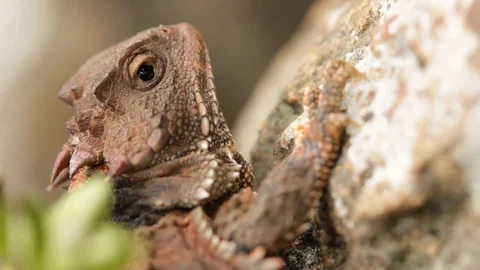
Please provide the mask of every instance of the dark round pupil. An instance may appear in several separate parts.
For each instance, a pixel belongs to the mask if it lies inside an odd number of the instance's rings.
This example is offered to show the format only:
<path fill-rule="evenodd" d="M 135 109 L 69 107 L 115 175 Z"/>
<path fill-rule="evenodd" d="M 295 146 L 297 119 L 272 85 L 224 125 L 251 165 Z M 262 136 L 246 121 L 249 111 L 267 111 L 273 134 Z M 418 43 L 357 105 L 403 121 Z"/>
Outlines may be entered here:
<path fill-rule="evenodd" d="M 143 81 L 148 81 L 154 78 L 155 75 L 154 68 L 152 65 L 144 64 L 140 66 L 137 72 L 138 77 Z"/>

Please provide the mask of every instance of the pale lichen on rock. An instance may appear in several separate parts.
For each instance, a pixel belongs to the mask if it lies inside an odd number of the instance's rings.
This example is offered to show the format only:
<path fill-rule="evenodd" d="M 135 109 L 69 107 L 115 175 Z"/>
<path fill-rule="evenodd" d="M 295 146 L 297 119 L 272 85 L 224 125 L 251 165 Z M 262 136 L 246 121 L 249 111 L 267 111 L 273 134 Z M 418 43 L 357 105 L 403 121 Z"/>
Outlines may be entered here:
<path fill-rule="evenodd" d="M 375 96 L 369 105 L 361 107 L 356 113 L 351 109 L 360 101 L 352 99 L 349 103 L 352 118 L 358 118 L 362 130 L 352 136 L 347 155 L 353 169 L 353 175 L 361 175 L 374 163 L 371 176 L 366 179 L 359 197 L 356 203 L 355 212 L 358 218 L 365 217 L 375 218 L 396 209 L 406 209 L 417 206 L 427 200 L 432 192 L 432 184 L 419 178 L 419 170 L 428 164 L 432 159 L 450 149 L 458 143 L 462 135 L 465 119 L 476 104 L 475 96 L 478 96 L 479 77 L 469 64 L 469 58 L 477 45 L 475 37 L 462 24 L 462 17 L 456 12 L 466 8 L 463 4 L 451 1 L 442 5 L 423 3 L 412 1 L 401 1 L 386 12 L 385 19 L 357 67 L 366 77 L 366 81 L 356 86 L 350 86 L 357 94 L 368 93 Z M 383 203 L 370 203 L 372 197 L 383 198 Z M 359 116 L 370 114 L 367 121 L 360 120 Z"/>

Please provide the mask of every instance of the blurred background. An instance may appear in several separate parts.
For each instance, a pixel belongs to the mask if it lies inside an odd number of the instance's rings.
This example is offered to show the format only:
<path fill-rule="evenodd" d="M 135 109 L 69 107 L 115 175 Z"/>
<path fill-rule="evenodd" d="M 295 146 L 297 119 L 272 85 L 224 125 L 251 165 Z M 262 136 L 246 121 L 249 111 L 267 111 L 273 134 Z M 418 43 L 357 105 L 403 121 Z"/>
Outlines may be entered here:
<path fill-rule="evenodd" d="M 55 157 L 67 137 L 63 123 L 72 115 L 68 106 L 57 99 L 56 94 L 64 83 L 93 54 L 142 30 L 160 24 L 170 24 L 184 21 L 189 22 L 199 29 L 208 44 L 217 86 L 218 97 L 228 123 L 232 125 L 258 79 L 274 54 L 289 38 L 301 21 L 303 15 L 311 4 L 311 0 L 290 1 L 286 0 L 192 0 L 94 1 L 70 0 L 16 1 L 0 0 L 0 131 L 0 174 L 6 181 L 6 196 L 10 205 L 14 205 L 27 196 L 49 202 L 64 191 L 58 190 L 52 193 L 44 193 Z M 250 136 L 255 136 L 257 132 L 252 130 Z"/>

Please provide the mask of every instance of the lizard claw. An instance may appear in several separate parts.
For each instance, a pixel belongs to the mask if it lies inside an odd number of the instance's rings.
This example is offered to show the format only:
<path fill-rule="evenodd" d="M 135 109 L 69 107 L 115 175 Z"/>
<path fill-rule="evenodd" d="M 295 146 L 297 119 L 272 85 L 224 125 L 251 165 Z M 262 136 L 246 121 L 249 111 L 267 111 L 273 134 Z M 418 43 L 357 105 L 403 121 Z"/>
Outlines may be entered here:
<path fill-rule="evenodd" d="M 77 148 L 74 152 L 70 160 L 69 172 L 69 176 L 72 177 L 81 167 L 94 163 L 96 160 L 95 155 L 90 152 L 86 150 L 81 148 Z"/>
<path fill-rule="evenodd" d="M 69 145 L 65 144 L 63 147 L 62 151 L 58 154 L 53 167 L 52 172 L 50 183 L 53 184 L 60 174 L 62 172 L 67 168 L 69 167 L 69 164 L 72 153 L 72 147 Z"/>
<path fill-rule="evenodd" d="M 84 166 L 92 164 L 100 161 L 101 159 L 103 144 L 100 139 L 90 136 L 86 136 L 88 137 L 83 138 L 77 146 L 70 159 L 69 172 L 71 178 L 78 170 Z"/>
<path fill-rule="evenodd" d="M 48 192 L 52 191 L 53 189 L 57 187 L 62 183 L 69 179 L 69 169 L 70 168 L 66 167 L 60 171 L 57 175 L 51 182 L 47 187 L 46 190 Z"/>

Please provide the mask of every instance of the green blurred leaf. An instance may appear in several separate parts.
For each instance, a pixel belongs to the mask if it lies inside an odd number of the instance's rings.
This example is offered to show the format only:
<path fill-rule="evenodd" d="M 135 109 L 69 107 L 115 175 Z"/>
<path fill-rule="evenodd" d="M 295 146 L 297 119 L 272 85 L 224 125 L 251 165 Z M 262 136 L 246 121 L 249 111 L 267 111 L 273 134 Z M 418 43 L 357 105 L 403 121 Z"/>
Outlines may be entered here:
<path fill-rule="evenodd" d="M 31 260 L 30 269 L 43 269 L 43 261 L 45 245 L 44 222 L 42 214 L 42 209 L 39 204 L 31 203 L 26 202 L 24 206 L 25 212 L 26 222 L 30 225 L 31 233 L 31 237 L 30 246 L 32 256 Z"/>
<path fill-rule="evenodd" d="M 126 263 L 127 259 L 130 258 L 132 241 L 131 236 L 121 229 L 110 226 L 105 226 L 99 230 L 98 230 L 96 234 L 91 236 L 89 240 L 85 243 L 88 247 L 83 248 L 82 261 L 83 259 L 82 265 L 86 266 L 89 269 L 117 269 Z"/>
<path fill-rule="evenodd" d="M 35 230 L 30 218 L 24 212 L 13 214 L 9 213 L 7 217 L 7 228 L 8 234 L 7 238 L 8 252 L 7 261 L 16 266 L 17 269 L 36 269 L 35 264 L 36 258 L 34 241 L 35 237 L 34 234 Z"/>
<path fill-rule="evenodd" d="M 65 196 L 53 206 L 47 216 L 46 222 L 48 231 L 47 232 L 50 241 L 54 249 L 68 249 L 73 245 L 77 244 L 94 228 L 102 221 L 107 219 L 112 199 L 111 198 L 110 187 L 104 182 L 102 177 L 97 176 L 88 180 L 86 184 L 68 196 Z"/>
<path fill-rule="evenodd" d="M 5 233 L 2 240 L 5 248 L 2 254 L 9 265 L 13 265 L 12 269 L 53 270 L 57 269 L 66 270 L 80 270 L 121 269 L 131 257 L 133 243 L 132 234 L 122 229 L 108 220 L 108 215 L 112 200 L 111 189 L 101 176 L 97 176 L 88 180 L 86 184 L 71 194 L 66 194 L 56 203 L 47 210 L 34 203 L 26 203 L 22 214 L 7 217 L 5 212 L 0 212 L 0 219 L 7 222 L 7 226 L 0 227 L 0 233 Z M 7 231 L 9 236 L 5 236 Z"/>
<path fill-rule="evenodd" d="M 6 217 L 5 202 L 3 190 L 4 184 L 4 180 L 2 176 L 0 174 L 0 260 L 4 262 L 6 261 L 7 255 L 7 236 Z"/>

